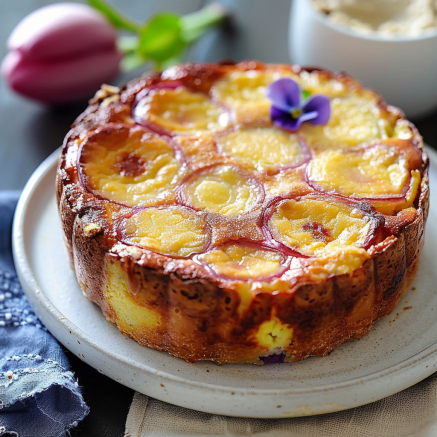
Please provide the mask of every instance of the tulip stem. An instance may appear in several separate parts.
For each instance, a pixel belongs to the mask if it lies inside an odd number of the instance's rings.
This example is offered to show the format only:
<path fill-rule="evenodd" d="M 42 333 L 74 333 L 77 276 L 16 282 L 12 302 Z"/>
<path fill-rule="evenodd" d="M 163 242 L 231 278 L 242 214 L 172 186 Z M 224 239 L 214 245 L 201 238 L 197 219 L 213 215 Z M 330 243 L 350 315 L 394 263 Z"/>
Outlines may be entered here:
<path fill-rule="evenodd" d="M 93 7 L 98 10 L 110 21 L 113 26 L 117 28 L 131 31 L 137 33 L 141 30 L 142 24 L 126 16 L 104 0 L 88 0 L 88 3 Z"/>
<path fill-rule="evenodd" d="M 223 21 L 228 15 L 224 6 L 219 3 L 213 3 L 208 6 L 195 12 L 181 17 L 182 30 L 184 40 L 188 45 L 197 39 L 209 28 Z"/>

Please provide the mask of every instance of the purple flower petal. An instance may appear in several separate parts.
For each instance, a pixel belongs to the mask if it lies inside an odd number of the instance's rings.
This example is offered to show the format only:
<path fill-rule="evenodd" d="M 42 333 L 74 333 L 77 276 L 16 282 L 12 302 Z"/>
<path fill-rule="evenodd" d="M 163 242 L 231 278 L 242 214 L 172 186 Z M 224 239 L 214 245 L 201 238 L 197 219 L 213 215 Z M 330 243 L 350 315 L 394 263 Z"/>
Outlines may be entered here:
<path fill-rule="evenodd" d="M 268 86 L 266 90 L 266 95 L 268 99 L 272 101 L 273 106 L 286 112 L 290 112 L 292 108 L 296 107 L 300 107 L 300 99 L 301 93 L 299 85 L 293 80 L 289 78 L 282 78 L 275 81 Z"/>
<path fill-rule="evenodd" d="M 270 112 L 271 118 L 274 125 L 280 128 L 291 131 L 295 131 L 299 128 L 300 124 L 299 119 L 292 118 L 291 114 L 273 106 L 272 105 Z"/>
<path fill-rule="evenodd" d="M 301 124 L 306 121 L 311 121 L 313 124 L 313 120 L 315 120 L 318 116 L 318 111 L 313 111 L 309 112 L 304 112 L 299 118 L 299 128 Z"/>
<path fill-rule="evenodd" d="M 282 354 L 273 354 L 266 357 L 258 357 L 266 364 L 270 364 L 283 363 L 285 358 L 285 352 L 280 353 Z"/>
<path fill-rule="evenodd" d="M 324 125 L 329 121 L 331 113 L 331 103 L 329 98 L 323 95 L 314 95 L 307 101 L 303 108 L 304 115 L 314 112 L 318 113 L 315 118 L 308 119 L 304 121 L 311 120 L 311 124 L 318 125 Z"/>

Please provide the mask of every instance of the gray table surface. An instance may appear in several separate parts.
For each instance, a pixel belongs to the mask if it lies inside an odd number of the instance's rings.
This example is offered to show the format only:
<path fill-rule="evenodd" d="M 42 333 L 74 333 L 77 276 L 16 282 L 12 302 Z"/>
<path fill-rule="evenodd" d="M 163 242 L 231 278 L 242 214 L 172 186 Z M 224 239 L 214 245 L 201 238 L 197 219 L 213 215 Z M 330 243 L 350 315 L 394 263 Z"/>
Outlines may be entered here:
<path fill-rule="evenodd" d="M 52 152 L 61 145 L 63 138 L 74 120 L 86 107 L 86 102 L 67 108 L 47 108 L 18 96 L 10 91 L 4 81 L 0 78 L 0 190 L 20 190 L 38 165 Z M 289 62 L 287 43 L 288 20 L 290 0 L 219 0 L 233 10 L 234 29 L 225 31 L 214 31 L 200 40 L 188 53 L 187 60 L 198 61 L 214 61 L 230 57 L 236 60 L 249 59 L 259 59 L 266 62 Z M 90 415 L 72 432 L 73 436 L 119 437 L 123 435 L 126 417 L 133 394 L 132 390 L 122 386 L 99 373 L 67 351 L 69 358 L 83 388 L 86 400 L 91 409 Z M 129 15 L 140 18 L 161 10 L 169 10 L 180 13 L 188 13 L 211 1 L 207 0 L 110 0 L 113 4 Z M 0 0 L 0 60 L 6 53 L 5 44 L 8 36 L 17 23 L 27 14 L 40 7 L 55 2 L 50 0 Z M 437 150 L 437 112 L 415 122 L 427 143 Z M 139 70 L 129 75 L 122 75 L 115 80 L 114 84 L 122 83 L 143 71 Z"/>

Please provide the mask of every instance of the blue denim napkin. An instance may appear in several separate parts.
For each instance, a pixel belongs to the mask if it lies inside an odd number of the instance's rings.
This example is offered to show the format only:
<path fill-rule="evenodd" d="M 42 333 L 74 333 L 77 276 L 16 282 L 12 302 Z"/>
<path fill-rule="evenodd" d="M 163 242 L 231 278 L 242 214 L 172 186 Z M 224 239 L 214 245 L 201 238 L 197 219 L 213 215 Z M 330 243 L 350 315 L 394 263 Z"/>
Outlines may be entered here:
<path fill-rule="evenodd" d="M 76 425 L 90 412 L 83 399 L 80 388 L 71 371 L 66 356 L 57 342 L 44 327 L 33 312 L 22 290 L 13 266 L 11 250 L 11 229 L 13 215 L 19 194 L 18 192 L 0 192 L 0 436 L 7 432 L 20 437 L 56 437 L 68 435 L 68 430 Z"/>

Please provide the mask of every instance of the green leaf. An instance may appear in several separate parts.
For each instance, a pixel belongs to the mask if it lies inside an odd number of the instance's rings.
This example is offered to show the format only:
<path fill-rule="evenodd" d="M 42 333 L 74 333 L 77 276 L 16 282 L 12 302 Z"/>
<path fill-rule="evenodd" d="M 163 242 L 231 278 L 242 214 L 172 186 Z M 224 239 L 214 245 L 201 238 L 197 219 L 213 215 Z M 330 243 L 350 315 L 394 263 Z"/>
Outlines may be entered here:
<path fill-rule="evenodd" d="M 305 90 L 302 90 L 302 96 L 305 100 L 306 99 L 311 96 L 311 92 L 307 90 L 303 89 Z"/>
<path fill-rule="evenodd" d="M 102 13 L 110 22 L 114 27 L 131 31 L 135 32 L 139 32 L 141 28 L 141 23 L 135 21 L 127 17 L 111 5 L 104 0 L 88 0 L 88 3 L 93 7 Z"/>
<path fill-rule="evenodd" d="M 149 22 L 145 24 L 140 33 L 139 50 L 142 56 L 152 59 L 161 63 L 180 54 L 186 45 L 181 36 L 181 20 L 178 15 L 171 13 L 160 13 L 151 18 Z"/>

